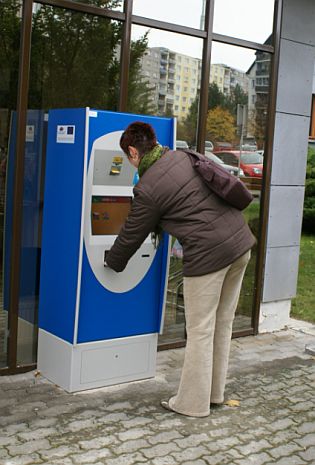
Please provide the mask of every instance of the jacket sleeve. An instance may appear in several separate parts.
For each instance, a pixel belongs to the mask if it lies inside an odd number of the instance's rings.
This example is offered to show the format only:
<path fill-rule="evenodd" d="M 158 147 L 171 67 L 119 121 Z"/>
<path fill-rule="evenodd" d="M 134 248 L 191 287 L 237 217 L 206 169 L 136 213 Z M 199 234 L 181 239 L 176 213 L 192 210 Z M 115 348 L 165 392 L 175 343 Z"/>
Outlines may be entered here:
<path fill-rule="evenodd" d="M 124 270 L 128 262 L 144 241 L 150 232 L 154 231 L 160 219 L 160 213 L 158 207 L 149 195 L 139 188 L 135 187 L 134 190 L 134 196 L 131 208 L 125 223 L 122 228 L 112 247 L 106 257 L 106 262 L 108 266 L 117 272 L 120 272 Z"/>

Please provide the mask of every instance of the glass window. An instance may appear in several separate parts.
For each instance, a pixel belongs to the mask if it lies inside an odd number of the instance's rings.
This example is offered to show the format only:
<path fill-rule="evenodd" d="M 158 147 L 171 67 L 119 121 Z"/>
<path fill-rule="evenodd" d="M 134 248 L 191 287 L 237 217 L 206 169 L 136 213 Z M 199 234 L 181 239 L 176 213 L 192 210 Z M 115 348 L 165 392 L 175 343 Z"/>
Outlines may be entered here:
<path fill-rule="evenodd" d="M 17 119 L 16 110 L 18 77 L 19 47 L 21 19 L 20 12 L 23 5 L 18 1 L 3 2 L 1 6 L 0 25 L 1 36 L 0 45 L 0 159 L 0 258 L 1 262 L 0 285 L 0 368 L 7 366 L 8 310 L 10 264 L 12 225 L 13 191 L 14 161 L 14 154 L 16 143 L 16 123 Z"/>
<path fill-rule="evenodd" d="M 159 30 L 149 29 L 134 25 L 132 29 L 132 42 L 141 41 L 150 49 L 154 49 L 159 57 L 151 65 L 151 72 L 158 68 L 160 77 L 156 91 L 152 90 L 150 78 L 148 78 L 146 88 L 142 85 L 140 94 L 129 98 L 128 111 L 134 113 L 149 113 L 161 116 L 177 116 L 177 140 L 187 145 L 192 146 L 196 145 L 196 137 L 199 103 L 199 96 L 196 86 L 193 93 L 190 85 L 186 87 L 186 101 L 191 103 L 184 105 L 180 104 L 180 96 L 184 88 L 184 80 L 176 64 L 192 58 L 190 67 L 194 66 L 201 61 L 202 51 L 202 40 Z M 182 248 L 176 239 L 172 238 L 171 256 L 164 330 L 163 334 L 159 339 L 160 345 L 184 340 L 185 334 L 184 323 L 185 325 L 184 313 L 182 267 Z M 158 91 L 163 87 L 164 83 L 167 84 L 167 93 L 164 94 Z M 170 65 L 174 66 L 175 73 L 168 73 Z M 135 66 L 135 58 L 131 58 L 131 66 Z M 143 70 L 140 65 L 138 69 L 140 74 L 143 75 Z M 161 72 L 164 65 L 167 72 Z"/>
<path fill-rule="evenodd" d="M 215 0 L 214 9 L 214 15 L 213 32 L 233 37 L 261 43 L 265 43 L 271 34 L 273 25 L 274 4 L 275 0 L 267 0 L 263 1 L 259 0 Z"/>
<path fill-rule="evenodd" d="M 51 108 L 78 107 L 88 106 L 95 108 L 116 110 L 119 96 L 119 55 L 122 26 L 118 23 L 105 18 L 88 15 L 42 5 L 33 13 L 33 25 L 29 101 L 29 108 L 39 108 L 47 110 Z"/>
<path fill-rule="evenodd" d="M 255 236 L 259 239 L 259 219 L 264 157 L 264 145 L 268 114 L 269 80 L 259 82 L 262 62 L 266 65 L 266 69 L 270 70 L 271 55 L 265 53 L 214 42 L 212 48 L 212 57 L 211 70 L 215 69 L 219 71 L 218 75 L 211 72 L 210 77 L 206 139 L 212 142 L 214 146 L 213 152 L 226 164 L 226 168 L 239 175 L 254 195 L 254 200 L 245 211 L 244 214 Z M 246 271 L 233 330 L 242 330 L 251 328 L 251 321 L 255 283 L 255 273 L 257 250 L 256 245 L 252 250 L 251 260 Z M 218 77 L 221 69 L 225 81 L 221 83 Z"/>
<path fill-rule="evenodd" d="M 199 29 L 199 28 L 204 29 L 204 4 L 203 0 L 195 0 L 192 8 L 192 0 L 172 0 L 171 2 L 167 0 L 160 0 L 156 2 L 145 0 L 133 0 L 133 14 L 136 15 L 182 25 Z"/>
<path fill-rule="evenodd" d="M 73 0 L 71 1 L 76 1 L 84 3 L 89 3 L 93 5 L 101 8 L 105 8 L 110 10 L 123 11 L 123 4 L 124 4 L 123 0 L 91 0 L 88 2 L 85 0 Z"/>
<path fill-rule="evenodd" d="M 133 47 L 138 47 L 139 50 L 144 48 L 152 54 L 156 52 L 157 58 L 151 62 L 150 69 L 150 77 L 145 74 L 146 70 L 140 56 L 137 61 L 137 55 L 131 55 L 130 69 L 135 73 L 135 81 L 137 82 L 137 76 L 141 76 L 146 78 L 137 91 L 135 85 L 129 81 L 128 111 L 135 113 L 142 113 L 162 115 L 175 115 L 180 123 L 189 115 L 189 107 L 179 107 L 175 112 L 174 103 L 176 98 L 173 93 L 179 94 L 186 89 L 187 97 L 195 100 L 197 96 L 197 89 L 195 88 L 194 92 L 189 92 L 187 85 L 183 85 L 188 79 L 186 75 L 185 82 L 178 68 L 179 63 L 186 60 L 190 63 L 191 58 L 191 66 L 186 66 L 187 72 L 191 71 L 201 59 L 202 51 L 202 40 L 153 29 L 148 29 L 144 27 L 133 25 L 132 30 L 132 39 Z M 155 71 L 159 77 L 157 88 L 153 89 L 151 76 Z M 168 90 L 164 94 L 160 92 L 164 87 Z M 130 79 L 134 76 L 130 73 Z"/>
<path fill-rule="evenodd" d="M 75 108 L 88 106 L 94 108 L 116 110 L 118 104 L 120 75 L 119 74 L 119 52 L 121 41 L 121 25 L 108 19 L 43 5 L 34 4 L 33 15 L 29 90 L 25 147 L 25 162 L 23 204 L 23 216 L 18 330 L 17 361 L 19 365 L 36 362 L 37 323 L 41 237 L 44 167 L 44 151 L 46 136 L 47 112 L 54 108 Z"/>

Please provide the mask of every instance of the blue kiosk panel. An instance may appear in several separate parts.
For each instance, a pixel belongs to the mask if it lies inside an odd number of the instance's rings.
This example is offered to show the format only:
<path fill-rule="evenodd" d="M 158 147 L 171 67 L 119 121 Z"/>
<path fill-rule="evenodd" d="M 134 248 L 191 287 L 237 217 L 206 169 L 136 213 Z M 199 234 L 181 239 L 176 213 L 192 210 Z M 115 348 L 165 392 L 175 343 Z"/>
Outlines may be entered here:
<path fill-rule="evenodd" d="M 39 327 L 73 344 L 78 273 L 83 181 L 85 130 L 85 109 L 76 109 L 74 110 L 54 110 L 49 112 L 44 203 L 40 289 L 39 314 Z M 64 126 L 75 126 L 75 131 L 73 143 L 62 142 L 62 137 L 58 140 L 56 131 Z"/>

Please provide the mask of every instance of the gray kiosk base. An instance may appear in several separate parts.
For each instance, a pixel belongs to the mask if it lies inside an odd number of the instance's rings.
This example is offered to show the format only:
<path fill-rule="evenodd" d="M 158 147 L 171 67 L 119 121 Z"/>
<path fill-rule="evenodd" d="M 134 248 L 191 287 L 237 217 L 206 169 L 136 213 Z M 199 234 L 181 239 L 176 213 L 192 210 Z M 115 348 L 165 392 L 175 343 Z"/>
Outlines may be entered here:
<path fill-rule="evenodd" d="M 42 375 L 67 391 L 72 392 L 102 387 L 122 383 L 154 377 L 155 373 L 157 345 L 158 334 L 152 334 L 128 337 L 73 345 L 45 331 L 40 328 L 38 344 L 38 369 Z"/>

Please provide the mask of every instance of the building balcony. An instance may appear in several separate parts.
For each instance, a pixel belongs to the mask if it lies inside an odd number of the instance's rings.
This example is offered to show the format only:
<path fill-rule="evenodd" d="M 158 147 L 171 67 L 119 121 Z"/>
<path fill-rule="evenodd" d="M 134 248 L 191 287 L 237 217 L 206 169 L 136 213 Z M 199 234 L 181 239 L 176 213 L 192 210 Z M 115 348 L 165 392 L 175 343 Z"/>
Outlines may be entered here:
<path fill-rule="evenodd" d="M 266 68 L 258 71 L 257 69 L 256 74 L 256 76 L 269 78 L 269 74 L 270 70 L 269 67 L 267 70 Z"/>
<path fill-rule="evenodd" d="M 258 93 L 268 93 L 269 91 L 269 85 L 263 85 L 265 86 L 261 85 L 263 86 L 256 86 L 255 88 L 255 92 Z"/>

